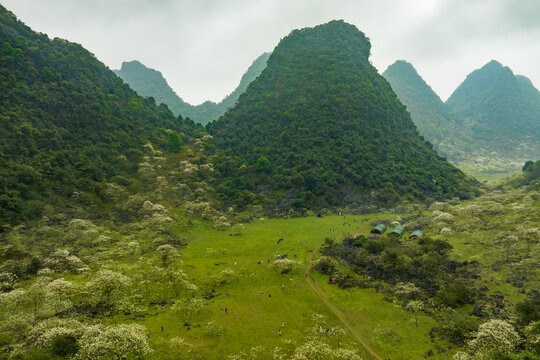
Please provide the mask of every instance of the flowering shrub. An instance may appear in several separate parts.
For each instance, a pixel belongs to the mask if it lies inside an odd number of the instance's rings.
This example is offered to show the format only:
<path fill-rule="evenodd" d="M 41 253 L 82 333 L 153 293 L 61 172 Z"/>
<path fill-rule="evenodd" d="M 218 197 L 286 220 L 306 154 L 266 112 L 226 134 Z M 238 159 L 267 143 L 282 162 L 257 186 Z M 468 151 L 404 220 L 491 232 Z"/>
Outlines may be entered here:
<path fill-rule="evenodd" d="M 110 270 L 100 270 L 92 276 L 91 280 L 85 284 L 86 301 L 92 306 L 96 306 L 100 304 L 103 304 L 108 307 L 114 307 L 114 302 L 121 298 L 124 294 L 130 282 L 129 277 Z"/>
<path fill-rule="evenodd" d="M 298 268 L 299 268 L 300 263 L 297 261 L 286 258 L 282 259 L 275 260 L 272 264 L 272 266 L 276 271 L 277 269 L 281 274 L 288 273 Z"/>
<path fill-rule="evenodd" d="M 79 268 L 84 267 L 84 263 L 76 256 L 65 249 L 58 249 L 51 253 L 48 258 L 45 259 L 44 264 L 47 267 L 53 270 L 58 272 L 67 271 L 75 271 Z"/>
<path fill-rule="evenodd" d="M 456 354 L 453 360 L 479 359 L 484 360 L 493 359 L 502 354 L 511 354 L 520 344 L 520 337 L 511 324 L 503 320 L 493 319 L 480 325 L 477 333 L 474 339 L 468 342 L 468 354 L 460 353 Z"/>
<path fill-rule="evenodd" d="M 0 292 L 4 292 L 11 291 L 14 287 L 17 282 L 17 278 L 14 274 L 7 272 L 0 272 Z"/>
<path fill-rule="evenodd" d="M 152 352 L 148 342 L 148 335 L 145 327 L 137 324 L 121 325 L 116 327 L 96 325 L 87 327 L 80 338 L 79 343 L 80 348 L 76 356 L 76 360 L 86 360 L 105 359 L 118 360 L 139 358 Z"/>

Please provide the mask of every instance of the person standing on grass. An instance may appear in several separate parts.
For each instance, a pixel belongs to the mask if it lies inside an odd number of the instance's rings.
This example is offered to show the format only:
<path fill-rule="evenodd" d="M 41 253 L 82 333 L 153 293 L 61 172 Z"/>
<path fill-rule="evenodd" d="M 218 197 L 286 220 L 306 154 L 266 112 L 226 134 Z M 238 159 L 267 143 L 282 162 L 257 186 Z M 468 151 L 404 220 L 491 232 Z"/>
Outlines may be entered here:
<path fill-rule="evenodd" d="M 285 326 L 285 322 L 283 320 L 282 322 L 282 328 L 286 327 Z"/>
<path fill-rule="evenodd" d="M 279 336 L 283 335 L 282 334 L 281 329 L 279 329 L 278 333 L 279 331 Z"/>

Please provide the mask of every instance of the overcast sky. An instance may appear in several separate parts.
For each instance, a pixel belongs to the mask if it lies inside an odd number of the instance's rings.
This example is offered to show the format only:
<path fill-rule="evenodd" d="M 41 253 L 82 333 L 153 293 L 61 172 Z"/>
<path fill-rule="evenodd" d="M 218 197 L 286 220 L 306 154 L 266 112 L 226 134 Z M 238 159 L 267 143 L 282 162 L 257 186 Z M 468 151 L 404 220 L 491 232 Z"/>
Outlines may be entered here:
<path fill-rule="evenodd" d="M 293 29 L 316 25 L 335 19 L 342 19 L 355 25 L 372 40 L 372 63 L 381 73 L 397 59 L 410 61 L 430 86 L 445 100 L 471 71 L 494 59 L 511 68 L 515 73 L 529 77 L 538 89 L 540 85 L 540 0 L 534 0 L 232 0 L 0 0 L 3 5 L 34 30 L 82 44 L 113 70 L 120 68 L 122 61 L 139 60 L 147 66 L 160 71 L 180 97 L 194 105 L 206 100 L 219 101 L 236 87 L 242 75 L 255 58 L 264 52 L 272 51 L 279 41 Z"/>

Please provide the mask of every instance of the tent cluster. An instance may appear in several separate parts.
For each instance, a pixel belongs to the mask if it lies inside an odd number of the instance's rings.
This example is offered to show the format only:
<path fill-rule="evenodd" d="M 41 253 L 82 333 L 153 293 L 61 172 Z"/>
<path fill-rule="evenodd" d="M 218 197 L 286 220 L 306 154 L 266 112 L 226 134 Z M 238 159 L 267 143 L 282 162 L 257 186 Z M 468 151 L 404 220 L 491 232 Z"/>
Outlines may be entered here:
<path fill-rule="evenodd" d="M 405 229 L 402 225 L 397 225 L 391 230 L 390 234 L 392 234 L 400 238 L 405 234 Z M 385 224 L 381 223 L 371 229 L 370 233 L 373 234 L 382 234 L 387 230 L 387 226 Z M 409 237 L 411 239 L 425 236 L 422 230 L 416 229 L 418 230 L 413 231 Z"/>

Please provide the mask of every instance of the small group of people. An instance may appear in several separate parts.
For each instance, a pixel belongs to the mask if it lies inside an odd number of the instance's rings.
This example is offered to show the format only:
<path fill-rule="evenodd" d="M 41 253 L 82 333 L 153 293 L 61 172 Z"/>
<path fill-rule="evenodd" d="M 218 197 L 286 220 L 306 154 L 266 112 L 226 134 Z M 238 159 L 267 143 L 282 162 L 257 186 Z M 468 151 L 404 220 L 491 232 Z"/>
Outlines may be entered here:
<path fill-rule="evenodd" d="M 320 326 L 320 332 L 321 334 L 326 333 L 328 335 L 331 331 L 331 335 L 335 335 L 335 331 L 334 328 L 328 329 L 330 328 L 326 328 L 326 332 L 325 330 L 324 332 L 322 326 Z"/>
<path fill-rule="evenodd" d="M 284 328 L 285 326 L 285 321 L 282 321 L 282 324 L 280 329 L 279 328 L 278 331 L 279 336 L 283 335 L 282 334 L 282 330 L 281 328 Z"/>

